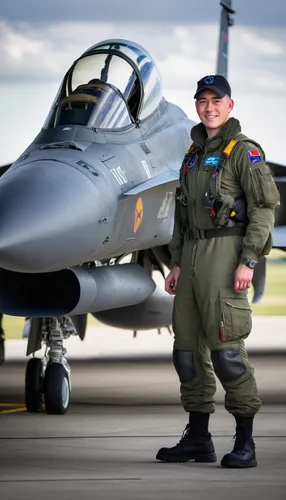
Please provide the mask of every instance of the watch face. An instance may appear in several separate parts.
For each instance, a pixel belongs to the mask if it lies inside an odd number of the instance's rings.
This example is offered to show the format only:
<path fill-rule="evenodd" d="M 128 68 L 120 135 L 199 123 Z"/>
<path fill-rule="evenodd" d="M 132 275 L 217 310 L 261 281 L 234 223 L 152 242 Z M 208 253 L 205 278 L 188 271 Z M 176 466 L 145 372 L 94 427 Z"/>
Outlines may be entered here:
<path fill-rule="evenodd" d="M 249 265 L 250 268 L 254 268 L 256 264 L 256 261 L 252 260 L 250 260 Z"/>
<path fill-rule="evenodd" d="M 249 259 L 244 259 L 243 263 L 249 267 L 249 268 L 254 269 L 257 263 L 255 260 Z"/>

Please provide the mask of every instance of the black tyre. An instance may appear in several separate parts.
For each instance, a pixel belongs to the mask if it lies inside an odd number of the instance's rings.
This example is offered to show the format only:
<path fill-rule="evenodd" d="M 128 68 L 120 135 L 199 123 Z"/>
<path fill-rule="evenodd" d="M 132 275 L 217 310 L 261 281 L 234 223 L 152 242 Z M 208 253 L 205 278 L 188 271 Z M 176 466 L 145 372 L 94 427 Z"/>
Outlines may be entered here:
<path fill-rule="evenodd" d="M 48 365 L 46 369 L 44 381 L 44 396 L 46 412 L 49 414 L 65 414 L 68 410 L 70 398 L 70 387 L 67 373 L 65 369 L 62 364 L 54 362 Z"/>
<path fill-rule="evenodd" d="M 40 359 L 36 358 L 31 358 L 28 362 L 26 369 L 25 386 L 25 404 L 28 412 L 40 412 L 42 409 L 42 363 Z"/>

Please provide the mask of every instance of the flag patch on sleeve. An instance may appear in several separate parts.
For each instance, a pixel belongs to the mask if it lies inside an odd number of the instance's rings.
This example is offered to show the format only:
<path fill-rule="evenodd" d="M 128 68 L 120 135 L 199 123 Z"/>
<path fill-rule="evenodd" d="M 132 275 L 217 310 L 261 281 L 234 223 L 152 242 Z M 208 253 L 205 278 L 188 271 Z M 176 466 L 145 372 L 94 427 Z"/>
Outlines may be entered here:
<path fill-rule="evenodd" d="M 262 161 L 260 152 L 257 150 L 249 150 L 248 153 L 248 157 L 251 163 L 257 163 Z"/>

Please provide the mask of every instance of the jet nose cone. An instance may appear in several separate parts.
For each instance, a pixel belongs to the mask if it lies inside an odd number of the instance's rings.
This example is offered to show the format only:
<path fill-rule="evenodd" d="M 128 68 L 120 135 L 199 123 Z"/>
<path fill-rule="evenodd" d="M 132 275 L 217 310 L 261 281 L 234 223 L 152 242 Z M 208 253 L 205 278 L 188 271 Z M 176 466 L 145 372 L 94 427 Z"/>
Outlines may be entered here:
<path fill-rule="evenodd" d="M 100 217 L 100 195 L 95 184 L 84 174 L 72 166 L 52 160 L 34 161 L 18 168 L 12 168 L 0 181 L 0 267 L 17 272 L 43 272 L 59 270 L 82 262 L 90 255 L 94 242 L 90 241 L 94 228 Z"/>

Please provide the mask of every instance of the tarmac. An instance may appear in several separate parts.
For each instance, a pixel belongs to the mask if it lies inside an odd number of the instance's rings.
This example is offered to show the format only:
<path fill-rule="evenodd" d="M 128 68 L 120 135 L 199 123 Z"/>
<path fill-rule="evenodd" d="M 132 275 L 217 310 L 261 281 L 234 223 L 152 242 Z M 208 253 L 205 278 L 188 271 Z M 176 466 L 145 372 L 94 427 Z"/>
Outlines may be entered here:
<path fill-rule="evenodd" d="M 251 500 L 255 498 L 262 500 L 286 500 L 286 317 L 256 317 L 252 334 L 247 341 L 250 358 L 254 366 L 263 406 L 256 419 L 254 432 L 258 464 L 258 468 L 242 470 L 220 468 L 220 458 L 234 447 L 234 418 L 226 412 L 223 405 L 224 394 L 219 382 L 216 397 L 217 405 L 215 414 L 211 418 L 211 430 L 219 462 L 212 464 L 185 463 L 168 465 L 154 459 L 160 446 L 171 446 L 178 442 L 188 419 L 180 404 L 178 379 L 171 362 L 172 336 L 164 329 L 159 336 L 154 332 L 139 332 L 136 339 L 132 339 L 132 332 L 125 332 L 102 327 L 88 329 L 86 340 L 82 343 L 75 337 L 65 342 L 72 371 L 72 384 L 71 403 L 67 414 L 63 416 L 26 413 L 24 405 L 24 384 L 26 361 L 24 356 L 26 340 L 8 341 L 6 347 L 7 362 L 0 368 L 0 500 L 48 499 L 52 497 L 63 500 L 84 499 L 108 500 L 113 499 L 168 499 L 220 500 L 224 498 Z"/>

